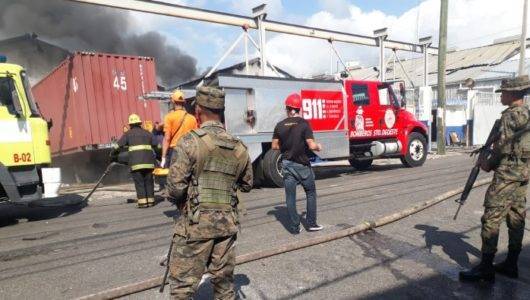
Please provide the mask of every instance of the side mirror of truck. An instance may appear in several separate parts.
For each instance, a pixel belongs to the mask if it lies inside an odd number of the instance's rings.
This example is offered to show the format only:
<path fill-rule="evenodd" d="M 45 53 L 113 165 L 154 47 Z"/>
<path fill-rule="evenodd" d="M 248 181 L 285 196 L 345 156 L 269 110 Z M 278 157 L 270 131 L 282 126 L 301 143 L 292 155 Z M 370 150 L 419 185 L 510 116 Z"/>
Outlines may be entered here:
<path fill-rule="evenodd" d="M 23 112 L 19 97 L 17 92 L 14 88 L 11 93 L 13 104 L 15 110 L 15 114 L 17 118 L 20 118 L 23 114 Z"/>
<path fill-rule="evenodd" d="M 400 93 L 401 97 L 401 101 L 400 105 L 402 108 L 406 107 L 406 92 L 404 84 L 401 82 L 399 85 Z"/>

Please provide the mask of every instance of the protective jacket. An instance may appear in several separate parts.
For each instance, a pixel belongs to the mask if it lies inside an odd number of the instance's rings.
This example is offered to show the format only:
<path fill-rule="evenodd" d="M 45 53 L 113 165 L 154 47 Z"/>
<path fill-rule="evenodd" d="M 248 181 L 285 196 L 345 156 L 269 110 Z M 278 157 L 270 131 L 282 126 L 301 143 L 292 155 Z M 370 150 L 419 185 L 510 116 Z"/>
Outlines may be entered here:
<path fill-rule="evenodd" d="M 128 153 L 128 161 L 131 171 L 134 171 L 142 169 L 155 169 L 155 162 L 154 147 L 156 147 L 156 141 L 151 133 L 139 127 L 133 127 L 121 137 L 117 144 L 121 148 L 125 148 Z"/>
<path fill-rule="evenodd" d="M 241 141 L 228 134 L 219 122 L 206 122 L 198 129 L 193 130 L 179 141 L 175 149 L 175 158 L 171 164 L 168 176 L 168 193 L 182 209 L 181 216 L 177 222 L 175 230 L 177 234 L 184 236 L 189 240 L 209 239 L 237 234 L 238 216 L 238 207 L 237 189 L 246 192 L 250 191 L 252 184 L 252 165 L 246 148 Z"/>

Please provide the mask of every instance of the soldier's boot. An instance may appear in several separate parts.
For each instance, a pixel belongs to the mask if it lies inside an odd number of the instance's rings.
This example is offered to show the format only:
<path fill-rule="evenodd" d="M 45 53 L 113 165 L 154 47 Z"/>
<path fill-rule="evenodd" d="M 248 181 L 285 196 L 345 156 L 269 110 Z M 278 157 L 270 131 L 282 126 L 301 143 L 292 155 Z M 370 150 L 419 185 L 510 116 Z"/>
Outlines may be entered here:
<path fill-rule="evenodd" d="M 482 254 L 482 260 L 479 265 L 476 266 L 469 270 L 460 272 L 459 277 L 460 281 L 471 282 L 495 282 L 495 270 L 493 264 L 494 254 Z"/>
<path fill-rule="evenodd" d="M 506 260 L 501 263 L 493 265 L 496 272 L 511 278 L 518 278 L 518 268 L 517 264 L 520 251 L 509 251 Z"/>
<path fill-rule="evenodd" d="M 138 199 L 137 204 L 139 209 L 140 208 L 144 208 L 148 207 L 148 202 L 147 198 L 141 198 L 143 199 Z"/>
<path fill-rule="evenodd" d="M 154 206 L 155 204 L 155 199 L 153 198 L 147 198 L 147 205 L 150 206 Z"/>

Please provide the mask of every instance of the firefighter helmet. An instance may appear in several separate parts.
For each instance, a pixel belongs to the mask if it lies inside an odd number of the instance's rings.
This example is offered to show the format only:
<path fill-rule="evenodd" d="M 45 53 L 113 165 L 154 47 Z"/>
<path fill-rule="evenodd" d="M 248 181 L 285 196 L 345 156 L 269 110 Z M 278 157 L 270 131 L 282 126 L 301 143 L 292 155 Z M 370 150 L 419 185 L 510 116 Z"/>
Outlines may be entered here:
<path fill-rule="evenodd" d="M 128 121 L 129 125 L 138 124 L 142 123 L 140 116 L 136 114 L 131 114 L 130 116 L 129 114 Z"/>
<path fill-rule="evenodd" d="M 287 96 L 287 98 L 285 100 L 285 106 L 291 108 L 297 109 L 301 109 L 302 103 L 302 101 L 300 96 L 298 93 L 294 93 Z"/>
<path fill-rule="evenodd" d="M 171 101 L 174 102 L 185 102 L 184 97 L 184 95 L 182 91 L 180 90 L 175 90 L 171 95 Z"/>

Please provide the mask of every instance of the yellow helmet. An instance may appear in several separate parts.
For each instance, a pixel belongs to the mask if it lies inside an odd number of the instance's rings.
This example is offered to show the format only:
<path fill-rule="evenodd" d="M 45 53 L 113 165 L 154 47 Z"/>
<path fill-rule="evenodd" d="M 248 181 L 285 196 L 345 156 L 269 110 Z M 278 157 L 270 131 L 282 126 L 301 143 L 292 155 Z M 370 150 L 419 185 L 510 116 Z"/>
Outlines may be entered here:
<path fill-rule="evenodd" d="M 129 114 L 128 121 L 129 125 L 137 124 L 142 123 L 140 116 L 139 116 L 136 114 L 131 114 L 130 116 Z"/>
<path fill-rule="evenodd" d="M 184 97 L 184 93 L 180 90 L 176 90 L 172 93 L 171 97 L 171 101 L 174 102 L 185 102 Z"/>

